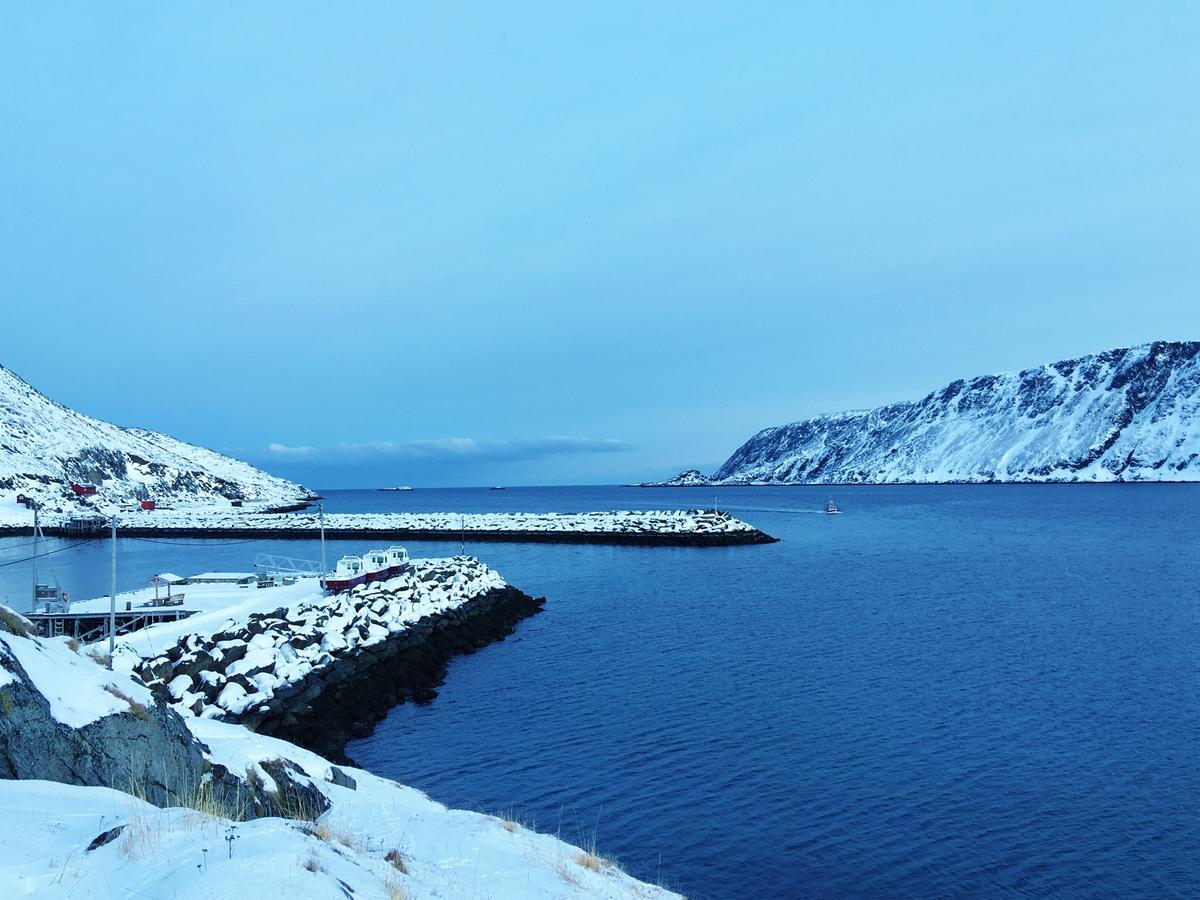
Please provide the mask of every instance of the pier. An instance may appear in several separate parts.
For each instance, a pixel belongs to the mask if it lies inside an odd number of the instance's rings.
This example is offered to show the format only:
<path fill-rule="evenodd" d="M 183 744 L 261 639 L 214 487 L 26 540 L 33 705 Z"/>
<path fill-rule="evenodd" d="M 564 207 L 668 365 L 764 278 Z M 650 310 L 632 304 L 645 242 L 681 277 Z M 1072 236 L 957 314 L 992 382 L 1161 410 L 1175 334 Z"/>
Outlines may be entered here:
<path fill-rule="evenodd" d="M 25 617 L 36 625 L 41 636 L 46 637 L 68 636 L 82 643 L 88 643 L 101 640 L 109 636 L 109 612 L 86 611 L 82 612 L 50 612 L 26 613 Z M 128 634 L 159 622 L 174 622 L 192 615 L 196 611 L 180 608 L 139 608 L 128 610 L 118 610 L 115 616 L 116 636 Z"/>

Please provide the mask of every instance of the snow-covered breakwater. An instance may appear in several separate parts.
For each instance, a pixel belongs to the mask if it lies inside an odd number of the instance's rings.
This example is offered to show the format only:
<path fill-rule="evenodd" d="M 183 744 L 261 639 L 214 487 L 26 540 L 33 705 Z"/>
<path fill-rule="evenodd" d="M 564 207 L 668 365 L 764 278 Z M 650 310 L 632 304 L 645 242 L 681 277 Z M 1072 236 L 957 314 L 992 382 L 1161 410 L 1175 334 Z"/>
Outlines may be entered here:
<path fill-rule="evenodd" d="M 317 592 L 272 610 L 239 606 L 233 615 L 212 612 L 127 635 L 118 643 L 113 666 L 138 675 L 183 715 L 245 723 L 260 733 L 277 735 L 340 759 L 347 739 L 368 733 L 390 708 L 405 699 L 431 696 L 451 655 L 472 650 L 510 634 L 517 621 L 540 610 L 541 602 L 514 588 L 476 558 L 414 560 L 413 569 L 399 576 L 328 597 Z"/>
<path fill-rule="evenodd" d="M 671 510 L 565 513 L 338 513 L 325 515 L 325 535 L 333 539 L 375 537 L 381 540 L 457 540 L 461 535 L 475 541 L 584 543 L 691 546 L 715 546 L 774 542 L 774 538 L 723 511 L 691 509 Z M 314 509 L 299 513 L 275 514 L 237 510 L 236 508 L 201 508 L 137 511 L 118 518 L 118 533 L 130 536 L 224 537 L 231 536 L 292 539 L 318 536 L 321 520 Z M 46 533 L 55 533 L 57 522 L 51 521 Z"/>

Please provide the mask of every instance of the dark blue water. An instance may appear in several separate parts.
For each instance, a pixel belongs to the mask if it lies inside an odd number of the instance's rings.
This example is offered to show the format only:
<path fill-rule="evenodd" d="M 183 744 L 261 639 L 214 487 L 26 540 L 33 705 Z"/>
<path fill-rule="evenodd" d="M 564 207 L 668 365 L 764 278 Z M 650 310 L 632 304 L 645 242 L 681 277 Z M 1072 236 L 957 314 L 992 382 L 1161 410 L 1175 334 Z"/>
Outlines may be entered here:
<path fill-rule="evenodd" d="M 694 897 L 1078 894 L 1200 895 L 1200 589 L 1200 486 L 963 487 L 721 490 L 720 506 L 794 510 L 741 515 L 784 541 L 768 547 L 673 549 L 467 544 L 517 585 L 551 600 L 509 640 L 453 662 L 439 697 L 430 706 L 402 706 L 349 753 L 371 770 L 413 784 L 450 805 L 504 812 L 577 843 L 593 840 L 637 877 L 662 880 Z M 327 509 L 570 510 L 712 505 L 711 489 L 562 488 L 328 494 Z M 259 545 L 154 545 L 122 540 L 130 581 L 162 568 L 243 568 Z M 57 556 L 80 581 L 107 590 L 107 543 Z M 0 568 L 0 590 L 25 590 L 27 567 Z M 458 544 L 421 543 L 414 556 L 457 552 Z M 314 555 L 313 543 L 271 543 L 264 548 Z M 836 517 L 815 513 L 831 494 L 845 512 Z M 25 552 L 0 548 L 0 562 Z"/>

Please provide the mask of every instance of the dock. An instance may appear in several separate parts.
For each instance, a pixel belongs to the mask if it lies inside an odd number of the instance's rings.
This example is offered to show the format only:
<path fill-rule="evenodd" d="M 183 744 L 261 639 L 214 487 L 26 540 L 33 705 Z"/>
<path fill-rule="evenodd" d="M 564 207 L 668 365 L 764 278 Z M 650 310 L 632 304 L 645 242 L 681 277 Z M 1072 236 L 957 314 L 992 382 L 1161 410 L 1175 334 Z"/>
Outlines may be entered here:
<path fill-rule="evenodd" d="M 81 643 L 88 643 L 108 638 L 110 617 L 107 612 L 88 611 L 84 612 L 56 612 L 26 613 L 25 617 L 34 623 L 42 637 L 71 637 Z M 124 635 L 161 622 L 173 622 L 190 616 L 196 611 L 180 608 L 139 608 L 127 610 L 118 609 L 115 617 L 116 635 Z"/>

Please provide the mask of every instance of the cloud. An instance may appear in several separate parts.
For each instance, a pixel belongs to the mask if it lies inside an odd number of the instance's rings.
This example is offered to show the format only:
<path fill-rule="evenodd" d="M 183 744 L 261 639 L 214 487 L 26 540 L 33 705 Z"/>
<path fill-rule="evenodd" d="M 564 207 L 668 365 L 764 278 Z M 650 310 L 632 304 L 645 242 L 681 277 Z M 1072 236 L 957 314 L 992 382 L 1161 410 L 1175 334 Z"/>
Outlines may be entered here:
<path fill-rule="evenodd" d="M 271 443 L 266 447 L 267 456 L 279 460 L 308 460 L 326 462 L 367 461 L 372 460 L 469 461 L 488 462 L 526 460 L 569 454 L 623 452 L 632 448 L 626 441 L 610 438 L 594 438 L 567 436 L 543 437 L 501 441 L 486 441 L 457 437 L 396 442 L 380 441 L 335 444 L 325 448 L 306 446 L 291 447 L 280 443 Z"/>
<path fill-rule="evenodd" d="M 267 446 L 267 454 L 275 458 L 282 459 L 304 459 L 311 458 L 317 455 L 319 451 L 315 447 L 305 446 L 290 447 L 279 443 L 272 443 Z"/>

